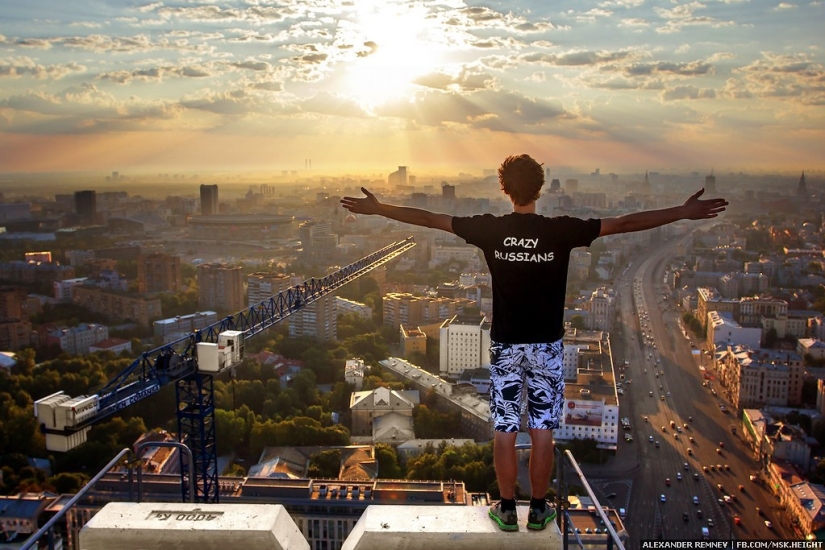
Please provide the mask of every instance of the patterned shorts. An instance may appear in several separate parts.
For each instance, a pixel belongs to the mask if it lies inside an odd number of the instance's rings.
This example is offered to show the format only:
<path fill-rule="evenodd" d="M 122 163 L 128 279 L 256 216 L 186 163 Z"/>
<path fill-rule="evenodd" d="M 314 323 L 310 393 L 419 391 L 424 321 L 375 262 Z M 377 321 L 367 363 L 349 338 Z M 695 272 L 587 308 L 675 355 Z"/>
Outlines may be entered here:
<path fill-rule="evenodd" d="M 558 428 L 563 408 L 565 384 L 563 374 L 563 346 L 562 339 L 552 343 L 532 344 L 509 344 L 493 342 L 490 347 L 490 372 L 491 376 L 490 397 L 491 414 L 496 431 L 507 432 L 519 432 L 522 407 L 523 391 L 526 381 L 528 428 L 549 430 Z"/>

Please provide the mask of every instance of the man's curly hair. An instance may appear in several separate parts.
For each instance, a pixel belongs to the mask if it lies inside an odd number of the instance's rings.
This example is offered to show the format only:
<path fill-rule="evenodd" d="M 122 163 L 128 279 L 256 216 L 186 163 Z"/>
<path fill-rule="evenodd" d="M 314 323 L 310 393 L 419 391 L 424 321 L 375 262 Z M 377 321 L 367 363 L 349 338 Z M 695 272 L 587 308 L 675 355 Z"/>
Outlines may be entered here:
<path fill-rule="evenodd" d="M 510 197 L 515 205 L 524 206 L 538 199 L 540 195 L 540 191 L 544 183 L 544 172 L 541 165 L 526 153 L 507 157 L 498 169 L 498 173 L 501 190 Z"/>

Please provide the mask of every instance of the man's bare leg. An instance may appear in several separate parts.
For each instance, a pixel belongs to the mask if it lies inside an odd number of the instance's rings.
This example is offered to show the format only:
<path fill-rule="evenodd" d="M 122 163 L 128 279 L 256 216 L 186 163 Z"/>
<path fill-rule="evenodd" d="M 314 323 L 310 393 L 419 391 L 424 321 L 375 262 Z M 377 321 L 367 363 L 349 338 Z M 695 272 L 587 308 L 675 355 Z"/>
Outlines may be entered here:
<path fill-rule="evenodd" d="M 496 431 L 494 438 L 494 465 L 500 493 L 502 499 L 514 499 L 518 466 L 517 462 L 515 444 L 517 433 L 509 433 Z"/>
<path fill-rule="evenodd" d="M 530 432 L 532 443 L 532 447 L 530 455 L 529 471 L 531 486 L 531 496 L 535 499 L 544 499 L 549 487 L 550 480 L 552 475 L 554 463 L 554 451 L 553 434 L 552 430 L 534 429 L 530 428 Z M 498 465 L 496 462 L 496 469 L 498 473 Z"/>

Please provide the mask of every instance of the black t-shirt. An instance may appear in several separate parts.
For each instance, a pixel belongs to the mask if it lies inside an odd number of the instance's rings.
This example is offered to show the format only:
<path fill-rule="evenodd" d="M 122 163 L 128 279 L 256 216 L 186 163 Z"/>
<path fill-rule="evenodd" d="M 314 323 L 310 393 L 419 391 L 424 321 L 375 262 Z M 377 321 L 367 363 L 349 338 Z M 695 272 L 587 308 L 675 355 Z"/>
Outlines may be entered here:
<path fill-rule="evenodd" d="M 489 214 L 453 218 L 452 227 L 455 234 L 482 250 L 492 277 L 493 309 L 491 339 L 497 342 L 516 344 L 554 342 L 564 335 L 563 321 L 566 284 L 571 249 L 582 246 L 589 246 L 600 233 L 601 219 L 582 219 L 565 216 L 550 218 L 536 214 L 511 213 L 503 216 Z"/>

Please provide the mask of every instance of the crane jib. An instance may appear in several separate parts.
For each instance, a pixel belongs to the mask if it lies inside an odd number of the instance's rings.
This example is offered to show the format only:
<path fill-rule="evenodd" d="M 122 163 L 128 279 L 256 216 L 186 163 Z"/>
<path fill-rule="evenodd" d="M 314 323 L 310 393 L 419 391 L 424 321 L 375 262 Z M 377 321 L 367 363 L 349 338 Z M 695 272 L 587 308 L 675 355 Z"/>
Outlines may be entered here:
<path fill-rule="evenodd" d="M 126 408 L 149 396 L 159 392 L 161 384 L 155 383 L 120 400 L 109 407 L 113 413 Z"/>

